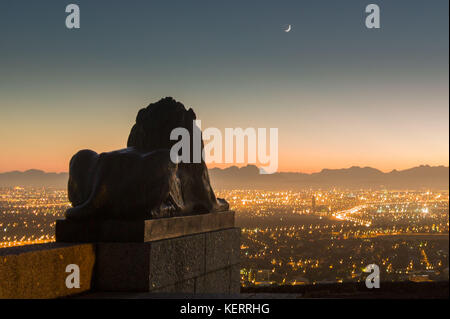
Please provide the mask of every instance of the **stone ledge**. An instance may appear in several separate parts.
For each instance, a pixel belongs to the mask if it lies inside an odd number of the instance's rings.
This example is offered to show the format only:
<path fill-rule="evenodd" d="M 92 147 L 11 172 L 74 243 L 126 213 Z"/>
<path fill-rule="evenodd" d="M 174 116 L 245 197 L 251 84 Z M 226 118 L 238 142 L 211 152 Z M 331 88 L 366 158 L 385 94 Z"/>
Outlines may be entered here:
<path fill-rule="evenodd" d="M 76 222 L 65 220 L 57 220 L 56 223 L 55 233 L 57 242 L 148 242 L 207 232 L 234 227 L 234 223 L 235 215 L 234 211 L 227 211 L 196 215 L 148 220 L 142 221 L 121 221 L 109 220 L 98 222 Z"/>
<path fill-rule="evenodd" d="M 54 298 L 67 296 L 81 293 L 90 290 L 95 258 L 95 252 L 94 245 L 90 244 L 71 244 L 50 243 L 46 244 L 31 245 L 0 249 L 0 298 L 12 298 L 16 299 L 31 298 Z M 64 272 L 68 264 L 75 264 L 79 266 L 80 270 L 80 288 L 67 288 L 65 282 L 69 273 Z"/>

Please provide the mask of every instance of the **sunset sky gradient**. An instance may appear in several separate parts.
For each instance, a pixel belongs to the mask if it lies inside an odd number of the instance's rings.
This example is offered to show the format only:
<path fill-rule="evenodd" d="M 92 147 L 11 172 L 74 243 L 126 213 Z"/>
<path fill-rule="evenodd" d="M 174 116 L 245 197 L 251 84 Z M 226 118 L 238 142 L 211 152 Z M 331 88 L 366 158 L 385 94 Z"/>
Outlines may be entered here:
<path fill-rule="evenodd" d="M 409 168 L 423 164 L 449 166 L 448 0 L 422 1 L 227 1 L 28 1 L 7 0 L 0 3 L 0 172 L 33 168 L 56 172 L 67 171 L 70 158 L 78 150 L 88 148 L 101 152 L 125 147 L 127 138 L 139 109 L 168 95 L 194 109 L 204 128 L 213 126 L 222 130 L 226 127 L 277 127 L 279 131 L 279 171 L 315 172 L 325 168 L 341 168 L 355 165 L 370 166 L 386 171 Z M 364 7 L 371 2 L 381 6 L 381 30 L 367 30 L 364 25 Z M 65 29 L 65 5 L 76 2 L 81 8 L 81 30 Z M 282 31 L 289 23 L 293 26 L 290 34 Z"/>

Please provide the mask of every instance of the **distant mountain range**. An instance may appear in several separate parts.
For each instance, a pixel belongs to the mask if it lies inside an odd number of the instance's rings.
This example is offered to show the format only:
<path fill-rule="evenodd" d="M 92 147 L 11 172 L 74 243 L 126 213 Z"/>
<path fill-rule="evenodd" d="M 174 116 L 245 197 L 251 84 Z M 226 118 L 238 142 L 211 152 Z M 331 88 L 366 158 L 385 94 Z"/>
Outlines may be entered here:
<path fill-rule="evenodd" d="M 257 167 L 253 165 L 239 168 L 235 166 L 224 169 L 214 168 L 209 170 L 211 181 L 214 188 L 231 189 L 265 189 L 280 190 L 310 188 L 340 188 L 355 189 L 364 188 L 411 189 L 449 189 L 449 167 L 424 165 L 400 171 L 395 170 L 385 173 L 370 167 L 352 167 L 344 169 L 324 169 L 320 172 L 311 174 L 282 172 L 269 175 L 260 175 Z M 48 173 L 38 170 L 29 170 L 24 172 L 14 171 L 0 174 L 0 187 L 13 186 L 54 187 L 67 188 L 68 173 Z"/>
<path fill-rule="evenodd" d="M 349 189 L 372 188 L 403 189 L 449 189 L 449 167 L 424 165 L 400 171 L 394 170 L 388 173 L 369 167 L 358 167 L 356 166 L 344 169 L 324 169 L 317 173 L 308 174 L 302 173 L 277 173 L 269 175 L 260 175 L 257 167 L 252 165 L 244 167 L 231 167 L 224 169 L 213 168 L 209 170 L 213 187 L 222 188 L 269 189 L 285 189 L 320 188 L 345 188 Z"/>
<path fill-rule="evenodd" d="M 0 173 L 0 187 L 17 186 L 47 187 L 54 187 L 63 188 L 67 187 L 68 173 L 48 173 L 40 170 L 32 169 L 23 172 L 19 171 L 15 171 Z"/>

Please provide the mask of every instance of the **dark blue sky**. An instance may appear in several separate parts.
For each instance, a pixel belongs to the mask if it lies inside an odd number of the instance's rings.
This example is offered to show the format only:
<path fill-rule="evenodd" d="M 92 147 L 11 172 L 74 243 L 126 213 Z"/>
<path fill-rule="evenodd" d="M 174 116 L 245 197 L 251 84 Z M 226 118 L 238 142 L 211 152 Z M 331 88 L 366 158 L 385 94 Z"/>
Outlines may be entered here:
<path fill-rule="evenodd" d="M 64 170 L 70 155 L 80 147 L 90 147 L 100 151 L 123 146 L 138 108 L 169 94 L 194 109 L 206 127 L 278 127 L 280 131 L 280 169 L 311 171 L 324 167 L 342 167 L 356 164 L 376 166 L 382 169 L 403 168 L 422 163 L 448 165 L 448 0 L 420 1 L 322 1 L 59 1 L 2 1 L 0 7 L 0 145 L 9 155 L 0 156 L 0 171 L 16 168 L 38 167 L 50 170 Z M 381 7 L 381 30 L 367 30 L 364 25 L 364 7 L 374 2 Z M 77 3 L 81 10 L 81 30 L 65 29 L 65 5 Z M 27 148 L 43 150 L 35 165 L 22 151 Z M 282 32 L 288 23 L 292 25 L 291 33 Z"/>

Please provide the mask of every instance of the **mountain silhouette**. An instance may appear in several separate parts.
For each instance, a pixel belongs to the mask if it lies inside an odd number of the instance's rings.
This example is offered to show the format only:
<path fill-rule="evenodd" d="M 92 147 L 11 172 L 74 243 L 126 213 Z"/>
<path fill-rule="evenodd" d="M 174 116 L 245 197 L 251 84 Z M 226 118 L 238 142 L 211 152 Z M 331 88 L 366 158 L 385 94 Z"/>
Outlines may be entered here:
<path fill-rule="evenodd" d="M 295 190 L 305 188 L 341 188 L 354 189 L 367 188 L 378 189 L 382 188 L 393 189 L 449 189 L 449 167 L 424 165 L 404 170 L 396 170 L 386 173 L 374 168 L 353 166 L 349 168 L 339 169 L 324 169 L 319 172 L 309 174 L 284 172 L 267 175 L 259 174 L 259 168 L 253 165 L 249 165 L 241 168 L 233 166 L 224 169 L 216 168 L 208 169 L 213 188 L 235 189 Z M 0 174 L 0 187 L 13 186 L 48 187 L 67 188 L 68 173 L 47 173 L 40 170 L 29 170 L 24 172 L 14 171 Z"/>
<path fill-rule="evenodd" d="M 399 171 L 395 170 L 385 173 L 377 169 L 369 167 L 361 167 L 355 166 L 343 169 L 324 169 L 320 172 L 308 174 L 302 173 L 287 173 L 285 172 L 268 175 L 260 175 L 256 166 L 250 165 L 240 168 L 236 167 L 232 167 L 224 169 L 214 168 L 209 170 L 211 180 L 214 187 L 228 189 L 233 188 L 256 189 L 299 189 L 312 187 L 313 188 L 340 188 L 357 189 L 362 188 L 415 189 L 448 189 L 449 185 L 449 167 L 437 166 L 432 167 L 428 165 L 421 166 Z"/>
<path fill-rule="evenodd" d="M 17 171 L 13 171 L 4 173 L 0 173 L 0 187 L 15 186 L 43 187 L 55 187 L 60 188 L 62 187 L 66 188 L 68 179 L 68 173 L 48 173 L 41 170 L 31 169 L 23 172 Z"/>

